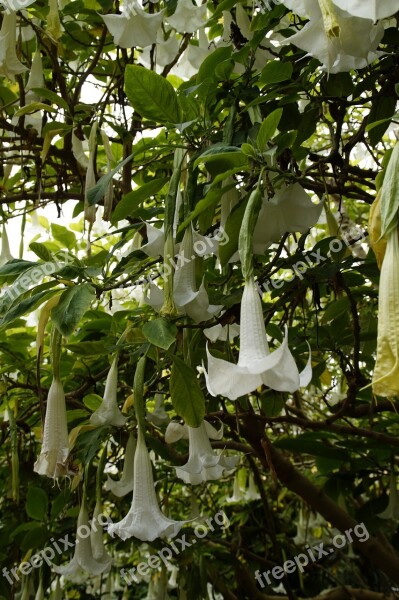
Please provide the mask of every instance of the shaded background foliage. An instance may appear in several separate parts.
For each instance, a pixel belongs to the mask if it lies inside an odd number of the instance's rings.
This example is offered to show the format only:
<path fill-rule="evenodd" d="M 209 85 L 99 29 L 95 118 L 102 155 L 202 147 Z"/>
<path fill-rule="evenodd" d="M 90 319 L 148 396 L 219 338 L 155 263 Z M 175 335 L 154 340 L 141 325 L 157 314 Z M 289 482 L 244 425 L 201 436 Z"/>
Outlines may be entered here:
<path fill-rule="evenodd" d="M 54 263 L 54 273 L 12 297 L 4 292 L 0 303 L 1 415 L 0 481 L 2 485 L 0 559 L 9 568 L 66 533 L 74 536 L 79 500 L 79 474 L 90 459 L 96 464 L 105 440 L 110 440 L 108 462 L 121 466 L 120 446 L 127 442 L 127 433 L 107 427 L 85 431 L 91 412 L 98 406 L 112 354 L 128 323 L 131 328 L 121 347 L 118 392 L 120 406 L 131 395 L 136 360 L 148 350 L 145 397 L 151 410 L 155 392 L 163 392 L 169 417 L 179 416 L 170 398 L 169 381 L 173 355 L 183 357 L 183 338 L 190 343 L 192 373 L 206 358 L 204 324 L 196 325 L 183 317 L 166 326 L 171 343 L 148 336 L 143 326 L 154 318 L 154 311 L 134 298 L 134 283 L 146 279 L 158 262 L 131 246 L 136 231 L 146 242 L 144 221 L 164 219 L 166 190 L 172 173 L 174 148 L 184 146 L 194 167 L 183 185 L 188 214 L 202 234 L 212 234 L 220 219 L 221 182 L 233 174 L 243 196 L 225 227 L 230 238 L 219 270 L 213 256 L 198 264 L 198 281 L 204 273 L 211 302 L 227 308 L 218 323 L 238 323 L 243 280 L 240 268 L 227 262 L 237 248 L 239 229 L 247 200 L 264 166 L 270 191 L 276 181 L 297 182 L 320 198 L 327 198 L 338 229 L 324 221 L 303 236 L 287 237 L 256 258 L 255 272 L 260 284 L 279 277 L 318 248 L 325 260 L 264 296 L 264 315 L 268 336 L 280 343 L 282 326 L 288 325 L 290 344 L 298 364 L 304 366 L 308 342 L 312 350 L 313 379 L 310 388 L 290 395 L 262 389 L 234 403 L 208 395 L 202 375 L 199 379 L 209 420 L 225 423 L 224 440 L 213 444 L 240 452 L 245 469 L 253 473 L 260 499 L 228 505 L 225 498 L 232 495 L 232 476 L 194 488 L 201 512 L 211 516 L 222 506 L 232 522 L 227 534 L 213 533 L 177 559 L 189 598 L 205 598 L 207 581 L 225 598 L 262 598 L 266 592 L 257 589 L 252 575 L 297 554 L 301 545 L 294 542 L 300 511 L 310 520 L 323 510 L 324 496 L 313 502 L 308 485 L 317 484 L 334 505 L 362 523 L 391 551 L 398 550 L 397 522 L 377 517 L 386 508 L 390 473 L 396 469 L 397 403 L 374 398 L 368 385 L 374 364 L 379 270 L 366 241 L 336 254 L 329 250 L 330 241 L 349 230 L 366 236 L 369 207 L 381 182 L 393 140 L 399 74 L 398 31 L 395 18 L 385 30 L 379 60 L 360 71 L 327 75 L 317 61 L 291 45 L 269 48 L 270 60 L 260 68 L 254 67 L 257 48 L 271 32 L 283 27 L 282 36 L 299 26 L 284 6 L 274 5 L 262 12 L 245 5 L 251 18 L 252 40 L 244 38 L 235 22 L 236 1 L 209 2 L 209 38 L 223 36 L 222 10 L 232 11 L 231 38 L 220 48 L 212 45 L 197 74 L 186 82 L 174 73 L 175 59 L 153 79 L 146 70 L 140 76 L 149 92 L 143 99 L 137 91 L 138 70 L 129 72 L 130 65 L 141 65 L 140 50 L 115 47 L 101 17 L 115 8 L 111 1 L 69 2 L 60 12 L 64 32 L 56 44 L 45 33 L 48 4 L 40 0 L 19 15 L 18 51 L 22 62 L 30 67 L 36 40 L 23 41 L 22 32 L 28 23 L 34 30 L 43 61 L 46 87 L 42 92 L 42 132 L 30 126 L 20 109 L 25 106 L 27 75 L 22 74 L 13 83 L 3 78 L 0 85 L 1 160 L 1 219 L 10 227 L 17 216 L 29 219 L 34 211 L 56 205 L 60 218 L 45 226 L 38 241 L 26 229 L 24 255 L 0 268 L 1 284 L 12 290 L 13 282 L 28 269 L 48 261 Z M 70 322 L 61 309 L 55 321 L 65 334 L 60 371 L 66 393 L 69 430 L 81 426 L 69 463 L 71 480 L 54 484 L 32 472 L 39 447 L 41 420 L 51 379 L 48 331 L 39 370 L 36 359 L 36 321 L 28 316 L 56 294 L 76 286 L 76 304 Z M 83 224 L 85 170 L 72 153 L 72 130 L 87 141 L 94 119 L 108 132 L 116 164 L 133 155 L 115 174 L 112 214 L 96 233 Z M 392 589 L 390 578 L 357 549 L 337 551 L 299 577 L 296 573 L 283 579 L 289 597 L 313 597 L 325 589 L 348 585 L 383 593 Z M 154 450 L 162 502 L 173 517 L 188 518 L 189 494 L 169 467 L 183 462 L 189 448 L 184 440 L 174 447 L 164 443 L 164 428 L 148 424 L 148 446 Z M 139 563 L 142 548 L 135 541 L 106 538 L 118 568 Z M 331 527 L 321 520 L 309 530 L 309 539 L 328 541 L 340 525 L 331 512 Z M 130 497 L 116 501 L 106 493 L 103 502 L 113 521 L 128 512 Z M 105 150 L 99 137 L 96 155 L 97 179 L 108 170 Z M 211 346 L 215 356 L 237 356 L 237 346 L 218 341 Z M 292 463 L 305 479 L 295 487 L 280 456 Z M 276 128 L 264 133 L 263 120 L 279 108 L 282 112 Z M 72 598 L 100 597 L 72 584 L 64 596 Z M 128 598 L 145 598 L 147 583 L 130 588 Z M 0 577 L 0 594 L 5 598 L 16 597 L 6 580 Z M 194 41 L 193 34 L 181 34 L 179 55 Z M 42 570 L 47 585 L 53 577 L 49 569 Z M 73 206 L 73 227 L 65 222 Z M 172 91 L 159 83 L 167 76 Z M 173 3 L 158 3 L 172 13 Z M 162 103 L 151 101 L 163 92 Z M 14 167 L 6 180 L 7 164 Z M 60 264 L 67 251 L 68 265 Z M 95 468 L 89 475 L 94 484 Z"/>

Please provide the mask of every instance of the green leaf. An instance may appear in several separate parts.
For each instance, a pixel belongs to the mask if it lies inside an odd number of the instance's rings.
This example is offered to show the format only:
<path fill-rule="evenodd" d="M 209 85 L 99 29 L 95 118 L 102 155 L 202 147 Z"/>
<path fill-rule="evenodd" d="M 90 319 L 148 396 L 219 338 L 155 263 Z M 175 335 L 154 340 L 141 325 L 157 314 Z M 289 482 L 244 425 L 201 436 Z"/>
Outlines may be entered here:
<path fill-rule="evenodd" d="M 31 485 L 30 485 L 28 489 L 27 497 L 26 502 L 26 509 L 27 515 L 31 518 L 39 521 L 43 521 L 46 516 L 48 505 L 48 498 L 46 492 L 41 488 Z"/>
<path fill-rule="evenodd" d="M 219 245 L 219 256 L 222 268 L 224 267 L 232 256 L 238 249 L 238 242 L 239 234 L 247 203 L 245 201 L 239 203 L 228 216 L 225 227 L 225 236 L 228 241 L 225 245 Z"/>
<path fill-rule="evenodd" d="M 235 186 L 233 185 L 229 186 L 225 186 L 224 188 L 212 187 L 208 192 L 205 197 L 198 202 L 197 203 L 194 209 L 179 227 L 178 232 L 183 231 L 194 219 L 198 217 L 201 213 L 217 203 L 225 192 Z"/>
<path fill-rule="evenodd" d="M 14 118 L 18 118 L 24 115 L 34 113 L 40 110 L 46 110 L 47 112 L 56 113 L 57 109 L 47 104 L 40 102 L 33 102 L 21 108 L 14 113 Z"/>
<path fill-rule="evenodd" d="M 45 547 L 48 540 L 50 536 L 47 527 L 38 523 L 37 528 L 33 529 L 27 533 L 22 541 L 20 546 L 22 551 L 25 552 L 32 548 L 41 548 Z"/>
<path fill-rule="evenodd" d="M 18 259 L 15 259 L 0 267 L 0 281 L 7 280 L 11 279 L 34 266 L 40 263 Z"/>
<path fill-rule="evenodd" d="M 103 355 L 105 346 L 103 341 L 86 341 L 82 342 L 71 343 L 66 345 L 67 349 L 75 353 L 75 354 L 79 354 L 85 356 L 95 356 L 93 355 L 99 356 Z"/>
<path fill-rule="evenodd" d="M 96 394 L 92 393 L 87 395 L 83 397 L 83 403 L 89 410 L 93 411 L 97 410 L 102 402 L 102 397 Z"/>
<path fill-rule="evenodd" d="M 52 234 L 55 240 L 59 241 L 65 248 L 71 249 L 76 246 L 76 238 L 74 233 L 63 226 L 58 224 L 52 223 L 51 228 Z"/>
<path fill-rule="evenodd" d="M 225 46 L 217 49 L 208 56 L 202 62 L 197 75 L 196 79 L 197 85 L 207 79 L 215 79 L 215 71 L 216 67 L 224 61 L 229 59 L 232 53 L 232 46 Z"/>
<path fill-rule="evenodd" d="M 159 123 L 179 123 L 181 119 L 179 105 L 177 95 L 172 85 L 165 78 L 158 74 L 145 68 L 135 65 L 127 65 L 125 72 L 125 92 L 134 110 L 147 119 L 154 120 Z"/>
<path fill-rule="evenodd" d="M 114 175 L 127 163 L 132 160 L 133 154 L 131 154 L 119 163 L 114 169 L 110 171 L 100 178 L 96 185 L 91 188 L 87 193 L 87 197 L 89 205 L 97 204 L 102 200 L 110 182 Z M 76 216 L 75 214 L 72 216 Z"/>
<path fill-rule="evenodd" d="M 178 357 L 174 356 L 170 380 L 170 391 L 172 403 L 175 410 L 184 420 L 187 425 L 191 427 L 199 427 L 204 419 L 205 413 L 205 399 L 199 385 L 196 374 L 193 369 Z"/>
<path fill-rule="evenodd" d="M 290 80 L 293 70 L 293 65 L 289 62 L 283 62 L 277 58 L 277 60 L 269 61 L 263 69 L 259 79 L 260 83 L 269 84 L 278 83 L 284 81 Z"/>
<path fill-rule="evenodd" d="M 143 325 L 142 331 L 147 340 L 154 345 L 167 350 L 176 341 L 177 329 L 175 325 L 162 318 L 159 318 L 148 322 Z"/>
<path fill-rule="evenodd" d="M 36 242 L 32 242 L 29 244 L 29 248 L 40 258 L 46 262 L 52 262 L 54 261 L 54 257 L 50 251 L 48 249 L 43 243 Z"/>
<path fill-rule="evenodd" d="M 234 146 L 229 146 L 222 143 L 216 143 L 205 151 L 195 160 L 194 165 L 195 168 L 201 164 L 205 164 L 207 169 L 213 177 L 228 170 L 237 167 L 246 167 L 248 164 L 248 158 L 241 150 Z"/>
<path fill-rule="evenodd" d="M 262 123 L 257 136 L 257 145 L 261 151 L 265 150 L 267 142 L 271 139 L 276 131 L 281 119 L 281 117 L 284 109 L 280 108 L 275 110 L 266 117 Z"/>
<path fill-rule="evenodd" d="M 67 102 L 60 96 L 47 88 L 32 88 L 31 91 L 35 93 L 40 97 L 49 100 L 52 104 L 56 104 L 58 106 L 62 108 L 69 113 L 69 106 Z"/>
<path fill-rule="evenodd" d="M 112 216 L 112 222 L 115 223 L 129 216 L 141 203 L 157 193 L 164 187 L 169 180 L 168 178 L 160 178 L 151 181 L 140 186 L 139 188 L 132 191 L 125 195 L 117 205 Z"/>
<path fill-rule="evenodd" d="M 86 312 L 95 296 L 95 291 L 93 287 L 87 283 L 71 286 L 61 295 L 59 303 L 52 311 L 52 319 L 56 327 L 63 336 L 68 337 L 72 334 L 85 312 Z"/>
<path fill-rule="evenodd" d="M 46 290 L 35 294 L 19 302 L 14 306 L 9 309 L 0 320 L 0 328 L 10 324 L 21 316 L 36 309 L 41 304 L 48 299 L 54 294 L 54 290 Z"/>
<path fill-rule="evenodd" d="M 367 126 L 376 121 L 382 121 L 379 125 L 369 130 L 368 135 L 371 145 L 374 147 L 380 142 L 390 123 L 390 119 L 394 116 L 396 105 L 396 97 L 392 96 L 386 96 L 377 96 L 373 102 L 367 120 Z"/>

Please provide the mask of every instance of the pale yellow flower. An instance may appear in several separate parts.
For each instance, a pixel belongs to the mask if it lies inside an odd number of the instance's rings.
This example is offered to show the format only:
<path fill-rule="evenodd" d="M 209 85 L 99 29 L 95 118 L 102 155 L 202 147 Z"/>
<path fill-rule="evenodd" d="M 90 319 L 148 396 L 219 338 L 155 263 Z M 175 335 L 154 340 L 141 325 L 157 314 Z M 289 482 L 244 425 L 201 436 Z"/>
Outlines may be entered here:
<path fill-rule="evenodd" d="M 379 290 L 378 320 L 377 357 L 372 382 L 374 394 L 387 397 L 399 395 L 399 244 L 398 231 L 396 227 L 388 236 L 386 250 L 382 265 L 381 272 Z"/>

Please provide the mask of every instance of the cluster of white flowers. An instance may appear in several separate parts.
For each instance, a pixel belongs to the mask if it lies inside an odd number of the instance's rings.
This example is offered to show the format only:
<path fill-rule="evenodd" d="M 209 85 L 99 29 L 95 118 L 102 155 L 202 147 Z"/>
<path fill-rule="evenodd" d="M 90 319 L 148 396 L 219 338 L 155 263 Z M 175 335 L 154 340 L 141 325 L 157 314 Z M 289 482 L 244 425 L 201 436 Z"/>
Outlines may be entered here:
<path fill-rule="evenodd" d="M 383 19 L 390 17 L 399 11 L 399 0 L 278 0 L 298 16 L 310 20 L 297 32 L 283 43 L 292 43 L 320 61 L 325 69 L 330 73 L 346 72 L 355 69 L 361 69 L 374 61 L 381 53 L 376 50 L 384 34 L 384 24 Z"/>

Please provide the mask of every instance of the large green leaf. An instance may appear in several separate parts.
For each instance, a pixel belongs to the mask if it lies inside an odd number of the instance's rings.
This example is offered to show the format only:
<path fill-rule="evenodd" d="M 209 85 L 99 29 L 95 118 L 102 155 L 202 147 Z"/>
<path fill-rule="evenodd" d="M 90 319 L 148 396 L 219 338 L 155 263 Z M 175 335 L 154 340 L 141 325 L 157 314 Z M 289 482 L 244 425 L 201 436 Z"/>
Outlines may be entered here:
<path fill-rule="evenodd" d="M 125 92 L 133 108 L 142 116 L 160 123 L 179 123 L 181 119 L 180 110 L 177 95 L 172 85 L 163 77 L 145 68 L 135 65 L 127 65 L 125 72 Z"/>
<path fill-rule="evenodd" d="M 178 357 L 174 356 L 170 380 L 170 391 L 172 403 L 176 411 L 184 420 L 189 427 L 199 427 L 204 419 L 205 411 L 205 398 L 200 388 L 196 374 L 193 369 Z"/>
<path fill-rule="evenodd" d="M 77 325 L 84 314 L 88 309 L 95 295 L 95 290 L 88 282 L 68 288 L 61 296 L 59 303 L 52 311 L 52 320 L 59 331 L 63 336 L 68 337 L 72 334 Z"/>
<path fill-rule="evenodd" d="M 23 315 L 34 310 L 54 294 L 54 290 L 48 290 L 44 291 L 41 291 L 30 296 L 19 302 L 8 309 L 3 316 L 0 321 L 0 328 L 8 325 Z M 54 284 L 48 284 L 53 286 Z"/>
<path fill-rule="evenodd" d="M 158 178 L 142 185 L 138 188 L 125 195 L 117 205 L 112 216 L 112 222 L 115 223 L 127 217 L 145 200 L 146 200 L 160 191 L 168 181 L 168 178 Z"/>
<path fill-rule="evenodd" d="M 51 231 L 53 236 L 55 240 L 59 241 L 65 248 L 71 249 L 76 246 L 76 238 L 75 234 L 64 226 L 52 223 L 51 227 Z"/>
<path fill-rule="evenodd" d="M 48 504 L 48 498 L 46 492 L 41 488 L 31 485 L 30 485 L 28 489 L 26 504 L 26 511 L 29 517 L 36 520 L 40 521 L 44 520 L 47 512 Z"/>
<path fill-rule="evenodd" d="M 261 73 L 260 80 L 259 78 L 260 83 L 270 84 L 282 82 L 290 79 L 293 71 L 293 65 L 289 62 L 284 63 L 279 59 L 269 61 L 263 69 Z"/>
<path fill-rule="evenodd" d="M 175 325 L 162 318 L 158 318 L 144 324 L 142 328 L 143 333 L 147 340 L 154 345 L 167 350 L 176 341 L 177 329 Z"/>
<path fill-rule="evenodd" d="M 195 160 L 194 167 L 204 164 L 213 177 L 230 169 L 238 167 L 246 167 L 248 164 L 248 158 L 241 150 L 236 147 L 227 145 L 222 143 L 217 143 L 206 150 Z"/>
<path fill-rule="evenodd" d="M 279 108 L 270 113 L 263 121 L 258 133 L 257 138 L 257 144 L 260 150 L 263 151 L 265 150 L 267 142 L 271 139 L 276 131 L 281 119 L 283 109 Z"/>

